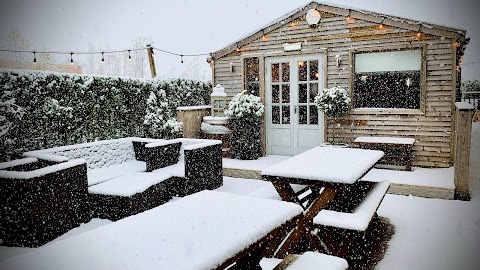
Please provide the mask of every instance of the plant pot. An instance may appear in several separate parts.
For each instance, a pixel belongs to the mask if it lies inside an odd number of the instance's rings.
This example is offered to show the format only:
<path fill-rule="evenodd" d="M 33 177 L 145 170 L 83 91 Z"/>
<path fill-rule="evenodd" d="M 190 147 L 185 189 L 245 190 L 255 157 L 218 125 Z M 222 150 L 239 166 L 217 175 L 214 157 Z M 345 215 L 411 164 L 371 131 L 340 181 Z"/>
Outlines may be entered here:
<path fill-rule="evenodd" d="M 246 160 L 252 160 L 256 159 L 261 156 L 260 128 L 260 119 L 244 118 L 246 119 L 236 119 L 232 120 L 232 128 L 231 151 L 231 158 L 241 159 Z"/>

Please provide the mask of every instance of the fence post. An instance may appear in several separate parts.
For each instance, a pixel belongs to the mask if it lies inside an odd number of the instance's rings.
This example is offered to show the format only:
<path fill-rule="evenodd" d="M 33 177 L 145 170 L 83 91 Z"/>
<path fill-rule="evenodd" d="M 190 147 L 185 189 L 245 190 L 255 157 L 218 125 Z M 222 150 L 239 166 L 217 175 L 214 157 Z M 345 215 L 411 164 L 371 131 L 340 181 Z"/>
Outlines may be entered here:
<path fill-rule="evenodd" d="M 455 168 L 454 179 L 455 189 L 454 198 L 461 200 L 470 200 L 470 195 L 468 183 L 469 183 L 469 164 L 471 140 L 472 121 L 474 110 L 474 106 L 466 102 L 456 102 L 455 105 L 456 109 L 455 114 L 455 149 L 454 164 Z"/>

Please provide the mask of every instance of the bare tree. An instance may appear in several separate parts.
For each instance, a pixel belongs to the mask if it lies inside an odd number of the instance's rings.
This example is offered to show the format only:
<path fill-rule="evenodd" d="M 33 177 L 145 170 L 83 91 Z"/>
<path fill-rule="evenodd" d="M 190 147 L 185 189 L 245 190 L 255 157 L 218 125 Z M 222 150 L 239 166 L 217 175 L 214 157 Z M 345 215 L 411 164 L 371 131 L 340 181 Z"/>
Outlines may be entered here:
<path fill-rule="evenodd" d="M 201 71 L 200 64 L 200 58 L 198 57 L 194 57 L 190 60 L 187 60 L 186 66 L 186 70 L 183 72 L 182 73 L 182 77 L 185 78 L 195 79 L 199 79 L 199 80 L 203 78 L 203 75 Z"/>

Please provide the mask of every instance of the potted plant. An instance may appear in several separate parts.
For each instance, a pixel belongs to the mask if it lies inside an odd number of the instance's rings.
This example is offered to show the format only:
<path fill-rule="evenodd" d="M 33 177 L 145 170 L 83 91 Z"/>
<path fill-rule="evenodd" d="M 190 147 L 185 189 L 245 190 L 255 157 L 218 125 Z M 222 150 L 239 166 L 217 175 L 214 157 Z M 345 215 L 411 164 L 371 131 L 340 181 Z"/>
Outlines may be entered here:
<path fill-rule="evenodd" d="M 243 92 L 236 95 L 233 98 L 230 102 L 228 108 L 225 112 L 226 116 L 229 118 L 232 125 L 231 154 L 232 158 L 253 160 L 261 156 L 260 127 L 260 121 L 264 111 L 264 107 L 259 97 L 249 94 L 245 89 Z"/>
<path fill-rule="evenodd" d="M 333 87 L 324 89 L 318 93 L 315 97 L 314 103 L 317 107 L 319 111 L 323 112 L 326 116 L 330 118 L 334 118 L 343 115 L 347 113 L 349 109 L 349 105 L 351 101 L 347 91 L 345 89 L 338 86 Z M 336 145 L 342 144 L 335 140 L 335 127 L 333 130 L 333 137 L 331 142 L 328 143 Z"/>

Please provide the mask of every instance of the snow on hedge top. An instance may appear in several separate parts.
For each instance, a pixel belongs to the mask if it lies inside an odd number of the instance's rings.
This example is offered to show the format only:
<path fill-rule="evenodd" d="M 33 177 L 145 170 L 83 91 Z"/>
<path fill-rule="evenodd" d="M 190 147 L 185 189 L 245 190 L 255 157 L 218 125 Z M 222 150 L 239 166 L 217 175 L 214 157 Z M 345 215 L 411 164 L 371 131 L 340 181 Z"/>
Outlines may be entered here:
<path fill-rule="evenodd" d="M 49 269 L 67 269 L 74 270 L 92 269 L 213 269 L 242 251 L 290 219 L 302 214 L 302 208 L 296 204 L 211 191 L 203 191 L 150 210 L 118 221 L 80 235 L 76 235 L 61 241 L 37 248 L 26 254 L 14 257 L 0 264 L 0 269 Z"/>
<path fill-rule="evenodd" d="M 262 175 L 286 177 L 327 182 L 350 184 L 354 183 L 368 171 L 385 154 L 381 151 L 348 148 L 328 147 L 316 147 L 263 170 Z"/>
<path fill-rule="evenodd" d="M 475 109 L 473 104 L 472 103 L 464 102 L 456 102 L 455 104 L 456 108 L 458 108 L 460 110 L 473 110 Z"/>
<path fill-rule="evenodd" d="M 0 170 L 0 178 L 11 179 L 29 179 L 42 176 L 79 165 L 85 163 L 86 161 L 82 159 L 76 159 L 70 161 L 46 167 L 31 171 L 14 171 Z"/>

